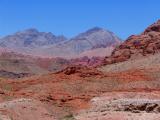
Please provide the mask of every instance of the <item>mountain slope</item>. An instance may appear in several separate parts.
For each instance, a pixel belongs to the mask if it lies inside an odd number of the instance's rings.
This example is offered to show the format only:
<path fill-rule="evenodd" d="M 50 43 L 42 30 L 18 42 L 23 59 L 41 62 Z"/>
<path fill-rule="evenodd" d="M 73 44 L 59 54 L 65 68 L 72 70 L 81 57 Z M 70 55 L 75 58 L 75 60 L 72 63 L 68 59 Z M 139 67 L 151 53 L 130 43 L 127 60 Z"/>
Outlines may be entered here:
<path fill-rule="evenodd" d="M 56 36 L 49 32 L 50 33 L 40 32 L 38 30 L 31 28 L 33 29 L 29 29 L 15 33 L 14 35 L 10 35 L 5 37 L 0 41 L 2 41 L 1 43 L 2 47 L 3 45 L 7 47 L 8 46 L 15 46 L 16 44 L 16 47 L 38 47 L 42 46 L 55 44 L 59 42 L 65 41 L 67 39 L 63 36 Z"/>
<path fill-rule="evenodd" d="M 83 54 L 81 54 L 81 53 L 94 50 L 94 52 L 97 48 L 101 48 L 114 47 L 120 44 L 120 39 L 117 37 L 112 33 L 101 28 L 94 28 L 80 34 L 68 41 L 62 42 L 46 49 L 46 51 L 51 51 L 47 54 L 50 54 L 52 56 L 64 57 L 71 58 L 82 56 Z M 108 50 L 108 54 L 112 53 L 110 52 L 112 51 Z M 92 56 L 89 54 L 85 54 L 87 56 Z M 94 56 L 99 56 L 99 54 L 95 54 Z M 44 51 L 40 52 L 42 53 L 46 52 Z"/>
<path fill-rule="evenodd" d="M 19 53 L 23 53 L 31 55 L 47 57 L 61 57 L 70 58 L 77 57 L 83 52 L 94 50 L 98 48 L 116 47 L 119 43 L 120 45 L 120 39 L 115 35 L 111 32 L 103 29 L 101 28 L 96 27 L 94 28 L 89 30 L 85 32 L 80 34 L 73 38 L 69 40 L 68 40 L 63 36 L 55 36 L 51 33 L 48 33 L 40 32 L 35 29 L 30 29 L 16 33 L 13 35 L 8 36 L 1 39 L 0 40 L 0 46 L 14 51 Z M 84 55 L 90 56 L 90 51 L 89 53 Z M 109 49 L 108 53 L 110 54 L 111 52 Z M 97 52 L 94 56 L 98 56 Z"/>
<path fill-rule="evenodd" d="M 101 28 L 96 27 L 94 28 L 93 28 L 85 32 L 80 34 L 74 38 L 72 38 L 72 40 L 67 44 L 71 44 L 71 43 L 75 45 L 76 49 L 76 52 L 79 53 L 85 51 L 81 48 L 83 48 L 83 41 L 84 42 L 89 45 L 87 46 L 86 47 L 87 50 L 91 49 L 100 48 L 105 48 L 111 46 L 117 45 L 117 44 L 121 42 L 119 41 L 120 39 L 111 32 L 103 29 Z M 81 45 L 82 47 L 80 47 Z"/>

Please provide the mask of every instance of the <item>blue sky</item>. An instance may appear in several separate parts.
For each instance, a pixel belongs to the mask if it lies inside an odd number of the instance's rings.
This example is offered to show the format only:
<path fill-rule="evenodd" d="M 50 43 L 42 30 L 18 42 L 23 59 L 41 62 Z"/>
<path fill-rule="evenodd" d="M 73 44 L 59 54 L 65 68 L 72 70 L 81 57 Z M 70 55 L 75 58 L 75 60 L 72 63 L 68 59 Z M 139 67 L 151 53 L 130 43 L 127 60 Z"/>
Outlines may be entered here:
<path fill-rule="evenodd" d="M 123 39 L 126 39 L 129 35 L 141 33 L 146 27 L 156 21 L 160 18 L 160 0 L 0 0 L 0 36 L 3 36 L 14 33 L 14 32 L 29 28 L 36 28 L 41 31 L 51 32 L 56 35 L 63 34 L 68 37 L 72 37 L 86 30 L 96 26 L 104 28 L 109 30 L 113 32 Z"/>

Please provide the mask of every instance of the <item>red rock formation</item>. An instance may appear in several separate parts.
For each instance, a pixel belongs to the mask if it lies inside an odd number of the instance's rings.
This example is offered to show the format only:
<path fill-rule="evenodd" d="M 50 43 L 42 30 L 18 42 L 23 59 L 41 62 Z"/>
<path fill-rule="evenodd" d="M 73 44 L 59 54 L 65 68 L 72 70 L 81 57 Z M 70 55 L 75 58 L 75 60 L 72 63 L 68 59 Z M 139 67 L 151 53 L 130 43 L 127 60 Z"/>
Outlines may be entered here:
<path fill-rule="evenodd" d="M 69 66 L 61 71 L 56 73 L 59 73 L 57 74 L 62 73 L 66 75 L 71 75 L 75 74 L 81 77 L 90 77 L 91 75 L 91 77 L 99 75 L 102 75 L 102 72 L 101 72 L 96 69 L 87 67 L 88 66 L 76 65 L 72 65 L 74 66 Z"/>
<path fill-rule="evenodd" d="M 112 53 L 111 57 L 105 59 L 105 60 L 104 64 L 108 64 L 120 62 L 127 60 L 131 58 L 135 59 L 138 56 L 146 56 L 146 55 L 158 53 L 160 50 L 160 20 L 158 21 L 147 28 L 142 34 L 138 35 L 134 35 L 130 36 L 127 40 L 115 49 Z"/>
<path fill-rule="evenodd" d="M 73 66 L 73 64 L 76 65 L 81 65 L 91 67 L 95 67 L 99 65 L 103 62 L 104 58 L 105 57 L 94 57 L 90 58 L 86 56 L 84 57 L 73 59 L 72 58 L 70 62 Z"/>

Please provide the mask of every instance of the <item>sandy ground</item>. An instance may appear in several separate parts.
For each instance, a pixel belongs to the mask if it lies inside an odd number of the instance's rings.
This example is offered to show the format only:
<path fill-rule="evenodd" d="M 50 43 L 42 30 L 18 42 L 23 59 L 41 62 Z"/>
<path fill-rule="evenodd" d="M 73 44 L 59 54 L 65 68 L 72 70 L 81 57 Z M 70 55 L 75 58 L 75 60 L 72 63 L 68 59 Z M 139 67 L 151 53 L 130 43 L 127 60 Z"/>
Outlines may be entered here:
<path fill-rule="evenodd" d="M 14 100 L 1 103 L 0 104 L 0 120 L 55 120 L 55 118 L 45 107 L 45 106 L 38 101 L 30 99 L 26 99 L 20 98 L 22 99 L 18 99 Z"/>
<path fill-rule="evenodd" d="M 139 107 L 139 106 L 143 107 L 146 103 L 154 103 L 160 105 L 160 96 L 159 92 L 136 92 L 114 92 L 112 93 L 107 93 L 99 97 L 94 98 L 91 100 L 92 106 L 89 110 L 85 110 L 80 113 L 77 113 L 79 114 L 75 116 L 76 120 L 159 120 L 160 118 L 160 113 L 154 111 L 146 112 L 145 109 L 140 108 L 142 109 L 135 111 L 126 111 L 123 109 L 119 109 L 131 104 Z"/>

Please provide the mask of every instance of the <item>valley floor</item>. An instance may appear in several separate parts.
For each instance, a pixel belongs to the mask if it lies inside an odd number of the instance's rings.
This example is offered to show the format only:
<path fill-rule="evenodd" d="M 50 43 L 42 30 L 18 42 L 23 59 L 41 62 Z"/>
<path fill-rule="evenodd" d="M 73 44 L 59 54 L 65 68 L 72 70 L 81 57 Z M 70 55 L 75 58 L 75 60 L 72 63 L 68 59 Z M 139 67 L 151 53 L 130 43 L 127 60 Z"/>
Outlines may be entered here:
<path fill-rule="evenodd" d="M 123 68 L 123 63 L 119 63 L 107 66 L 97 69 L 93 68 L 89 68 L 80 66 L 70 67 L 58 73 L 51 73 L 44 75 L 35 76 L 16 80 L 12 80 L 0 79 L 0 119 L 5 120 L 36 120 L 34 119 L 42 120 L 40 119 L 47 120 L 89 120 L 160 120 L 160 73 L 160 66 L 159 55 L 153 57 L 149 58 L 144 58 L 139 60 L 126 62 L 125 65 L 134 66 L 135 62 L 137 66 L 133 67 Z M 117 71 L 116 68 L 121 69 Z"/>

